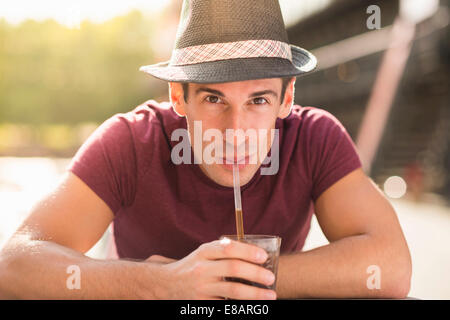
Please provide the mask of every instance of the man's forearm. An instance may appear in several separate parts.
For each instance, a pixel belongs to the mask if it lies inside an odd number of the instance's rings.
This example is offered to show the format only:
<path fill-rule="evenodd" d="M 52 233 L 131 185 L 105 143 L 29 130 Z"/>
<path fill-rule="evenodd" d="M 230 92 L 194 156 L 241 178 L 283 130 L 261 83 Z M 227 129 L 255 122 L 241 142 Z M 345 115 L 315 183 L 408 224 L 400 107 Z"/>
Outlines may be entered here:
<path fill-rule="evenodd" d="M 13 299 L 131 299 L 142 298 L 143 291 L 141 286 L 144 276 L 149 289 L 145 292 L 146 298 L 152 298 L 152 268 L 158 268 L 154 264 L 122 260 L 98 260 L 92 259 L 76 251 L 48 241 L 27 241 L 26 244 L 10 245 L 3 249 L 0 256 L 0 298 Z M 79 289 L 76 281 L 72 282 L 79 275 Z"/>
<path fill-rule="evenodd" d="M 339 298 L 371 298 L 375 297 L 400 298 L 408 294 L 411 274 L 411 269 L 409 253 L 404 250 L 402 246 L 395 247 L 388 239 L 382 240 L 365 235 L 358 235 L 339 240 L 313 250 L 280 257 L 278 275 L 277 292 L 278 298 L 299 298 L 306 297 Z M 377 276 L 369 268 L 370 274 L 368 270 L 368 266 L 375 266 L 380 272 L 380 289 L 367 284 L 369 277 Z"/>

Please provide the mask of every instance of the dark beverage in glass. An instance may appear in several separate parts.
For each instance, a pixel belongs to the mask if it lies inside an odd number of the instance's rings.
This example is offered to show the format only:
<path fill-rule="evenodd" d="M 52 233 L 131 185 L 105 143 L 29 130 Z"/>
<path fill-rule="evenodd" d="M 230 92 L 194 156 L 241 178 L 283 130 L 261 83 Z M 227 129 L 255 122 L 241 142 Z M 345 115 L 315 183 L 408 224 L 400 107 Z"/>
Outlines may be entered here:
<path fill-rule="evenodd" d="M 244 242 L 250 244 L 255 245 L 259 247 L 264 249 L 268 255 L 268 259 L 261 266 L 271 271 L 275 276 L 275 280 L 272 285 L 268 286 L 263 284 L 254 282 L 239 278 L 225 277 L 225 281 L 230 281 L 239 282 L 245 284 L 262 288 L 274 290 L 276 289 L 277 275 L 278 264 L 279 254 L 280 250 L 281 238 L 277 236 L 267 235 L 246 235 L 238 240 L 238 235 L 226 235 L 221 237 L 220 239 L 227 238 L 231 240 Z"/>

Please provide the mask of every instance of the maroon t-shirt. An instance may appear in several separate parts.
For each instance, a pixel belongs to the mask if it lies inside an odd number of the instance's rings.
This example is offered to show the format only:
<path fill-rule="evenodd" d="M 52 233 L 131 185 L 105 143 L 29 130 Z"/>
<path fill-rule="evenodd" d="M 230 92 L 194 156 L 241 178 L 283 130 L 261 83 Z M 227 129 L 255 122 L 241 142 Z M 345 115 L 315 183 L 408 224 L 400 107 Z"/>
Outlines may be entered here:
<path fill-rule="evenodd" d="M 186 128 L 186 119 L 177 115 L 168 103 L 147 102 L 127 113 L 117 114 L 104 122 L 86 141 L 73 158 L 68 169 L 84 181 L 111 209 L 115 215 L 113 223 L 116 248 L 120 258 L 144 259 L 154 254 L 180 259 L 196 249 L 200 244 L 218 239 L 222 235 L 236 233 L 233 188 L 219 185 L 205 175 L 198 164 L 174 164 L 171 159 L 171 150 L 179 141 L 171 141 L 171 133 L 178 128 Z M 315 201 L 324 191 L 340 179 L 361 165 L 354 143 L 341 123 L 327 111 L 318 108 L 294 106 L 290 115 L 285 119 L 277 119 L 275 128 L 279 129 L 279 172 L 274 175 L 261 175 L 259 169 L 249 182 L 241 187 L 245 232 L 249 234 L 266 234 L 277 235 L 282 238 L 281 253 L 287 253 L 301 250 L 308 234 Z"/>

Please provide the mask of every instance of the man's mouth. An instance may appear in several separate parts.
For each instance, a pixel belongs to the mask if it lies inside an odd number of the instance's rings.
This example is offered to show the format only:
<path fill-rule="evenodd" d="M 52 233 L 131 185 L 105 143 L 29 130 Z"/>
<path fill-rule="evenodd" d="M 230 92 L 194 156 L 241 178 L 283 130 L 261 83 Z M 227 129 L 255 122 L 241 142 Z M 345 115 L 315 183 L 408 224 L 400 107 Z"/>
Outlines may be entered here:
<path fill-rule="evenodd" d="M 222 162 L 226 164 L 241 164 L 248 163 L 249 158 L 248 154 L 247 156 L 237 156 L 233 158 L 225 158 L 227 157 L 222 158 Z"/>
<path fill-rule="evenodd" d="M 222 162 L 221 166 L 228 170 L 232 171 L 235 164 L 237 164 L 237 165 L 240 170 L 244 168 L 250 164 L 250 159 L 254 158 L 249 155 L 246 156 L 239 156 L 241 157 L 236 156 L 233 158 L 219 158 L 223 161 Z"/>

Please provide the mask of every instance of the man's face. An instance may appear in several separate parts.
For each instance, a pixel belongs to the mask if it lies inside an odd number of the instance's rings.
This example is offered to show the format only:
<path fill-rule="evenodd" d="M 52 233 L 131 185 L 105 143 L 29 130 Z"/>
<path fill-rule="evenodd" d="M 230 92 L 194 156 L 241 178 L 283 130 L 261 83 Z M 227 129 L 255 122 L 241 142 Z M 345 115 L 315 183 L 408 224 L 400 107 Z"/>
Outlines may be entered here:
<path fill-rule="evenodd" d="M 203 135 L 209 129 L 216 129 L 222 133 L 222 148 L 209 148 L 214 159 L 223 159 L 223 164 L 218 164 L 219 160 L 209 165 L 203 161 L 199 164 L 201 169 L 210 179 L 223 186 L 233 186 L 233 165 L 225 162 L 239 162 L 240 183 L 243 185 L 249 182 L 258 169 L 270 149 L 272 142 L 271 129 L 274 129 L 277 117 L 283 118 L 289 115 L 293 99 L 294 83 L 290 82 L 287 87 L 283 103 L 281 103 L 282 80 L 278 78 L 247 81 L 213 84 L 201 84 L 189 83 L 188 100 L 184 101 L 182 85 L 178 83 L 170 83 L 170 96 L 175 110 L 179 115 L 186 116 L 188 130 L 192 147 L 197 139 L 201 140 L 201 155 L 199 149 L 193 148 L 195 157 L 199 158 L 205 155 L 204 151 L 207 146 L 213 144 L 214 138 L 209 141 L 205 140 Z M 254 132 L 257 138 L 252 140 L 250 135 L 240 136 L 240 138 L 226 135 L 226 129 L 236 130 L 241 129 L 245 132 Z M 194 129 L 194 124 L 201 124 L 202 136 L 198 137 L 199 131 Z M 260 154 L 261 150 L 266 150 L 263 158 Z"/>

